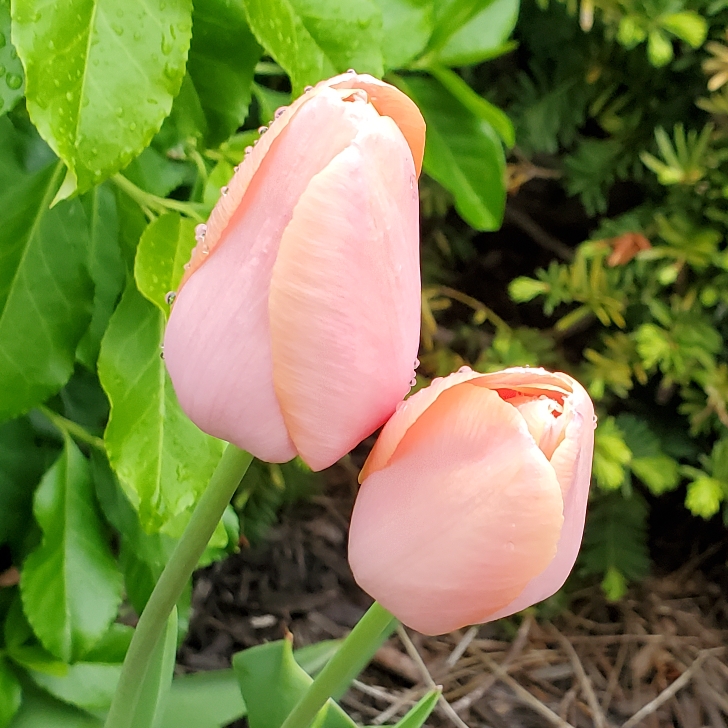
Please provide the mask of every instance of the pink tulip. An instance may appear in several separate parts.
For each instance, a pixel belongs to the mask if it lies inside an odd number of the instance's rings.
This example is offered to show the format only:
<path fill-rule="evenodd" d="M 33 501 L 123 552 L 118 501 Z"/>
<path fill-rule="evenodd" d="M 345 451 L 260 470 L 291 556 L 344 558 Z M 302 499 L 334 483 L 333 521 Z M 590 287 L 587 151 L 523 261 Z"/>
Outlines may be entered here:
<path fill-rule="evenodd" d="M 424 148 L 424 121 L 415 104 L 399 90 L 370 76 L 349 72 L 319 84 L 281 111 L 236 172 L 211 215 L 174 302 L 164 341 L 165 361 L 182 408 L 202 430 L 233 443 L 267 462 L 285 462 L 298 454 L 316 471 L 333 463 L 387 420 L 409 389 L 419 341 L 420 301 L 417 182 Z"/>
<path fill-rule="evenodd" d="M 349 560 L 358 584 L 408 626 L 426 634 L 441 634 L 464 626 L 508 616 L 552 595 L 562 586 L 574 564 L 582 537 L 591 472 L 594 422 L 594 408 L 584 388 L 568 375 L 527 368 L 513 368 L 482 375 L 465 368 L 447 378 L 437 379 L 403 403 L 384 427 L 363 469 L 350 527 Z"/>

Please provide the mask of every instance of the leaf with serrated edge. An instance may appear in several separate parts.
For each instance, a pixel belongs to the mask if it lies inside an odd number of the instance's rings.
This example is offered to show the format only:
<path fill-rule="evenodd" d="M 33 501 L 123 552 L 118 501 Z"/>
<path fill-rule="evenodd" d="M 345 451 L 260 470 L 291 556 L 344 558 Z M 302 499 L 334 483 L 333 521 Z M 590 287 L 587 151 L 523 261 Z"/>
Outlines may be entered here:
<path fill-rule="evenodd" d="M 104 635 L 115 618 L 121 601 L 122 581 L 106 539 L 104 525 L 96 508 L 89 464 L 74 443 L 67 437 L 63 453 L 43 478 L 34 498 L 34 515 L 43 532 L 43 541 L 27 558 L 24 564 L 20 584 L 25 614 L 44 647 L 57 657 L 67 662 L 78 659 Z"/>
<path fill-rule="evenodd" d="M 146 2 L 142 0 L 66 0 L 56 3 L 40 3 L 35 0 L 15 0 L 12 5 L 13 37 L 26 71 L 26 92 L 28 111 L 40 133 L 66 165 L 80 192 L 84 192 L 124 167 L 147 146 L 169 112 L 182 81 L 191 34 L 192 0 L 171 0 L 167 2 Z M 75 189 L 71 183 L 63 192 L 70 195 Z"/>
<path fill-rule="evenodd" d="M 222 454 L 224 443 L 201 432 L 182 412 L 161 358 L 161 345 L 165 318 L 157 306 L 143 297 L 132 282 L 128 286 L 112 318 L 102 343 L 98 366 L 101 383 L 111 402 L 111 415 L 104 435 L 110 462 L 129 500 L 138 511 L 141 524 L 149 532 L 163 531 L 173 536 L 179 536 L 191 511 L 207 484 Z"/>
<path fill-rule="evenodd" d="M 0 420 L 21 414 L 59 391 L 72 374 L 76 347 L 89 323 L 93 290 L 86 268 L 88 229 L 83 209 L 78 201 L 72 201 L 47 209 L 59 182 L 61 169 L 57 164 L 29 177 L 23 176 L 0 192 L 0 207 L 3 211 L 3 223 L 0 227 L 0 387 Z"/>
<path fill-rule="evenodd" d="M 295 96 L 299 94 L 306 84 L 312 84 L 351 67 L 360 72 L 380 76 L 383 72 L 381 45 L 382 18 L 380 10 L 372 0 L 349 0 L 345 3 L 335 0 L 246 0 L 245 8 L 249 24 L 258 41 L 290 75 Z"/>
<path fill-rule="evenodd" d="M 140 240 L 135 261 L 135 277 L 139 291 L 150 301 L 154 303 L 168 316 L 170 307 L 166 300 L 167 294 L 177 288 L 184 272 L 184 266 L 190 259 L 191 251 L 195 244 L 195 223 L 187 218 L 183 218 L 177 213 L 168 213 L 153 221 L 145 230 Z"/>

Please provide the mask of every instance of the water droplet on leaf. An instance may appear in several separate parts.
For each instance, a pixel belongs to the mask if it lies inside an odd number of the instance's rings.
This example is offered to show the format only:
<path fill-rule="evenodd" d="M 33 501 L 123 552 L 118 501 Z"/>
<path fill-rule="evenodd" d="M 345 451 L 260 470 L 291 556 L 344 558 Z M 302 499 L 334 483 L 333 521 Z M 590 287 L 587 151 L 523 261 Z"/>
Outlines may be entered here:
<path fill-rule="evenodd" d="M 19 75 L 10 73 L 6 77 L 6 83 L 9 88 L 13 90 L 16 90 L 20 88 L 22 84 L 22 77 Z"/>
<path fill-rule="evenodd" d="M 177 295 L 175 291 L 169 291 L 165 296 L 165 302 L 169 305 L 171 306 L 176 298 L 176 294 Z"/>

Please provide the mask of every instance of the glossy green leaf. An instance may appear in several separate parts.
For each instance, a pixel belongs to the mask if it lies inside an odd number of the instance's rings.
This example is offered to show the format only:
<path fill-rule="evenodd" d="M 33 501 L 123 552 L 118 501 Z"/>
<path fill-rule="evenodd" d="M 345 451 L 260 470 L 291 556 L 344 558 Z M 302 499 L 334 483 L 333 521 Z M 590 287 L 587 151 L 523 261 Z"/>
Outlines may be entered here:
<path fill-rule="evenodd" d="M 490 4 L 494 0 L 441 0 L 434 5 L 435 11 L 435 20 L 436 24 L 428 46 L 429 51 L 439 51 L 455 33 L 465 26 L 469 21 Z"/>
<path fill-rule="evenodd" d="M 68 666 L 67 674 L 60 676 L 30 670 L 30 676 L 36 684 L 58 699 L 64 702 L 91 712 L 101 713 L 108 710 L 114 692 L 121 672 L 121 664 L 108 664 L 84 662 L 79 662 Z"/>
<path fill-rule="evenodd" d="M 199 496 L 206 486 L 221 456 L 224 446 L 222 442 L 203 433 L 188 419 L 179 406 L 161 356 L 164 316 L 158 307 L 143 297 L 132 282 L 127 288 L 112 318 L 102 343 L 98 366 L 100 379 L 111 403 L 111 413 L 105 436 L 109 460 L 128 498 L 138 513 L 143 528 L 149 532 L 162 530 L 172 536 L 179 536 Z"/>
<path fill-rule="evenodd" d="M 147 145 L 168 114 L 183 77 L 191 33 L 191 0 L 148 3 L 137 0 L 66 0 L 61 3 L 45 3 L 38 0 L 14 0 L 13 5 L 13 36 L 26 71 L 26 93 L 29 113 L 39 132 L 68 167 L 70 183 L 63 188 L 69 195 L 76 187 L 82 193 L 125 166 Z"/>
<path fill-rule="evenodd" d="M 434 709 L 441 694 L 441 689 L 436 689 L 428 692 L 411 708 L 403 718 L 396 723 L 395 728 L 421 728 Z"/>
<path fill-rule="evenodd" d="M 94 646 L 91 650 L 84 655 L 85 662 L 111 664 L 122 663 L 124 659 L 133 636 L 134 628 L 127 625 L 116 622 L 110 626 L 108 631 Z"/>
<path fill-rule="evenodd" d="M 313 680 L 295 660 L 290 640 L 285 639 L 246 649 L 233 656 L 233 665 L 247 709 L 247 722 L 251 728 L 278 728 L 305 692 Z M 315 720 L 316 728 L 355 728 L 356 723 L 334 702 L 330 699 Z"/>
<path fill-rule="evenodd" d="M 261 123 L 266 124 L 275 118 L 275 113 L 278 108 L 289 105 L 291 101 L 291 94 L 273 90 L 259 84 L 253 82 L 252 87 L 252 92 L 258 104 L 258 116 Z M 238 140 L 230 140 L 234 142 Z"/>
<path fill-rule="evenodd" d="M 143 153 L 132 161 L 125 169 L 123 175 L 143 190 L 159 197 L 166 197 L 177 188 L 189 181 L 192 168 L 190 164 L 171 159 L 153 147 L 148 147 Z"/>
<path fill-rule="evenodd" d="M 36 644 L 28 645 L 14 645 L 8 646 L 7 651 L 8 656 L 16 663 L 29 671 L 33 670 L 39 672 L 46 674 L 62 677 L 66 675 L 68 671 L 68 664 L 52 655 L 40 645 Z"/>
<path fill-rule="evenodd" d="M 4 212 L 0 235 L 0 382 L 0 420 L 15 416 L 42 402 L 61 388 L 72 374 L 76 347 L 89 323 L 93 290 L 86 268 L 88 248 L 88 231 L 83 209 L 77 200 L 48 209 L 58 184 L 61 170 L 56 165 L 29 177 L 24 176 L 0 190 L 0 207 Z"/>
<path fill-rule="evenodd" d="M 167 213 L 153 221 L 144 232 L 139 242 L 134 271 L 138 289 L 147 299 L 157 305 L 165 316 L 169 316 L 170 306 L 166 300 L 167 294 L 177 289 L 184 271 L 184 266 L 190 259 L 192 249 L 195 244 L 195 223 L 188 218 L 184 218 L 177 213 Z"/>
<path fill-rule="evenodd" d="M 515 144 L 515 132 L 512 122 L 503 111 L 476 93 L 461 77 L 451 70 L 440 65 L 433 65 L 428 69 L 452 95 L 456 97 L 467 109 L 491 126 L 509 148 Z"/>
<path fill-rule="evenodd" d="M 505 207 L 505 157 L 501 143 L 490 124 L 475 115 L 437 81 L 422 77 L 408 77 L 406 82 L 401 78 L 396 81 L 418 104 L 427 124 L 427 137 L 424 161 L 424 170 L 454 196 L 456 209 L 468 224 L 479 230 L 494 230 L 500 227 Z"/>
<path fill-rule="evenodd" d="M 10 725 L 10 728 L 104 728 L 101 720 L 90 715 L 86 712 L 63 703 L 36 688 L 28 687 L 23 691 L 23 703 L 15 718 Z"/>
<path fill-rule="evenodd" d="M 476 64 L 497 56 L 511 48 L 506 44 L 515 26 L 519 12 L 520 0 L 492 0 L 492 2 L 481 3 L 482 9 L 452 35 L 438 52 L 437 57 L 440 62 L 449 66 L 460 66 Z"/>
<path fill-rule="evenodd" d="M 385 69 L 403 68 L 426 47 L 434 27 L 434 8 L 431 0 L 376 0 L 382 14 L 382 48 Z"/>
<path fill-rule="evenodd" d="M 72 441 L 67 438 L 63 453 L 43 478 L 34 498 L 34 514 L 43 532 L 42 544 L 25 560 L 20 584 L 25 614 L 41 642 L 55 656 L 66 661 L 78 659 L 104 635 L 115 618 L 121 599 L 122 582 L 107 541 L 104 525 L 96 509 L 89 464 Z"/>
<path fill-rule="evenodd" d="M 157 728 L 161 727 L 172 682 L 175 663 L 178 629 L 177 610 L 175 606 L 167 620 L 166 625 L 153 651 L 149 666 L 145 674 L 141 692 L 138 701 L 128 725 L 133 728 Z"/>
<path fill-rule="evenodd" d="M 12 668 L 7 660 L 0 654 L 0 728 L 7 728 L 10 724 L 13 718 L 20 706 L 22 698 L 22 692 L 20 684 Z"/>
<path fill-rule="evenodd" d="M 35 488 L 41 480 L 49 453 L 36 444 L 36 433 L 26 419 L 19 419 L 0 424 L 0 513 L 0 544 L 8 543 L 13 544 L 21 540 L 27 529 L 32 516 L 32 499 Z"/>
<path fill-rule="evenodd" d="M 242 3 L 232 3 L 227 0 L 200 0 L 195 2 L 193 16 L 193 37 L 189 54 L 188 71 L 198 95 L 207 121 L 207 141 L 210 146 L 216 146 L 226 139 L 242 125 L 247 115 L 251 97 L 251 85 L 256 64 L 261 56 L 262 50 L 249 28 Z"/>
<path fill-rule="evenodd" d="M 95 371 L 101 340 L 116 303 L 125 285 L 126 269 L 119 243 L 119 227 L 116 200 L 113 190 L 106 185 L 95 187 L 81 199 L 88 221 L 90 238 L 88 268 L 94 284 L 93 312 L 89 327 L 79 343 L 76 353 L 76 358 L 90 370 Z"/>
<path fill-rule="evenodd" d="M 23 67 L 16 50 L 11 40 L 11 25 L 10 0 L 0 0 L 0 115 L 4 114 L 11 110 L 19 100 L 23 97 L 25 90 Z"/>
<path fill-rule="evenodd" d="M 183 675 L 173 680 L 160 728 L 221 728 L 245 715 L 245 707 L 234 671 L 229 669 Z"/>
<path fill-rule="evenodd" d="M 345 3 L 335 0 L 246 0 L 245 8 L 250 27 L 259 42 L 290 76 L 295 95 L 300 94 L 305 86 L 351 68 L 378 76 L 383 74 L 381 46 L 382 19 L 378 6 L 371 0 L 349 0 Z"/>

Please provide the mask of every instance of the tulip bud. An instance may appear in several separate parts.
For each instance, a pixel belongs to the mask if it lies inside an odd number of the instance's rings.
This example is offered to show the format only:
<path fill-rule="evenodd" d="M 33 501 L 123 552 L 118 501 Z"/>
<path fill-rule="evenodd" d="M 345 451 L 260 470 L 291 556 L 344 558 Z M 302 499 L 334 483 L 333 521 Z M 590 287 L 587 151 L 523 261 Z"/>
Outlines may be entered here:
<path fill-rule="evenodd" d="M 409 389 L 419 341 L 420 303 L 418 208 L 418 178 L 424 147 L 424 121 L 415 104 L 397 89 L 370 76 L 349 72 L 319 84 L 279 113 L 236 172 L 204 227 L 174 302 L 164 341 L 165 361 L 182 408 L 201 429 L 270 462 L 284 462 L 299 454 L 315 471 L 332 464 L 387 420 Z"/>
<path fill-rule="evenodd" d="M 446 378 L 437 380 L 402 403 L 383 429 L 359 477 L 362 483 L 353 511 L 349 539 L 349 560 L 357 583 L 408 626 L 426 634 L 441 634 L 468 625 L 508 616 L 552 595 L 562 586 L 574 564 L 582 537 L 591 471 L 595 420 L 592 402 L 582 386 L 566 374 L 527 368 L 514 368 L 482 375 L 465 368 Z"/>

